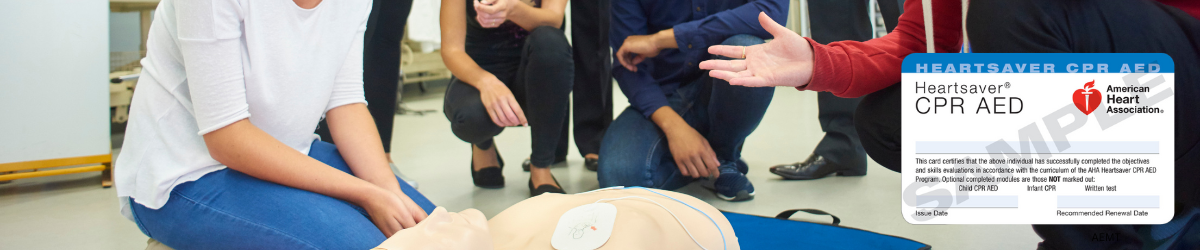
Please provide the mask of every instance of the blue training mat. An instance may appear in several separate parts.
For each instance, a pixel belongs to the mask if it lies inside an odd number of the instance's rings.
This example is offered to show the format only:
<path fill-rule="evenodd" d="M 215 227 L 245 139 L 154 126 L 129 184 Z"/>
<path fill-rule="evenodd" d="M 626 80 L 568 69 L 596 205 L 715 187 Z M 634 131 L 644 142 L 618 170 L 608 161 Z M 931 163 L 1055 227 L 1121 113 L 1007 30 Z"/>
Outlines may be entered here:
<path fill-rule="evenodd" d="M 847 250 L 852 249 L 898 249 L 909 250 L 930 249 L 930 245 L 903 238 L 857 229 L 831 225 L 742 214 L 722 211 L 723 215 L 728 219 L 732 226 L 738 239 L 741 249 L 755 250 L 762 249 L 814 249 L 818 250 L 831 249 Z M 786 216 L 780 215 L 786 218 L 796 211 L 790 211 Z M 840 220 L 834 216 L 835 224 Z"/>

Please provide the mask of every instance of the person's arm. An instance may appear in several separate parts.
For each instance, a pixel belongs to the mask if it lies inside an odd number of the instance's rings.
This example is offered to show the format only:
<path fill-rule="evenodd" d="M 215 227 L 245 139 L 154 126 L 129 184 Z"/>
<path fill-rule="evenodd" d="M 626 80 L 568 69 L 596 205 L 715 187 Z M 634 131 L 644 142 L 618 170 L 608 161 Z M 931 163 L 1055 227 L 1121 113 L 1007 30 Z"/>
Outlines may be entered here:
<path fill-rule="evenodd" d="M 706 47 L 719 44 L 730 36 L 742 34 L 753 35 L 765 39 L 771 39 L 772 35 L 759 24 L 758 17 L 760 13 L 765 13 L 777 22 L 787 22 L 789 0 L 753 0 L 741 6 L 714 14 L 698 20 L 682 23 L 674 26 L 673 30 L 677 46 L 682 53 L 693 56 L 695 60 L 705 60 L 708 55 Z"/>
<path fill-rule="evenodd" d="M 635 35 L 623 40 L 622 50 L 617 52 L 617 61 L 624 67 L 631 70 L 635 70 L 634 66 L 648 58 L 656 57 L 662 49 L 679 49 L 682 55 L 690 61 L 698 62 L 708 58 L 709 54 L 706 49 L 711 45 L 718 44 L 730 36 L 741 34 L 748 34 L 767 39 L 771 39 L 771 34 L 758 25 L 757 17 L 760 12 L 764 13 L 778 21 L 785 21 L 787 17 L 787 8 L 790 4 L 785 0 L 755 0 L 732 9 L 722 11 L 704 18 L 675 25 L 673 28 L 646 35 Z"/>
<path fill-rule="evenodd" d="M 395 219 L 404 228 L 408 228 L 424 220 L 427 216 L 424 210 L 401 190 L 398 182 L 387 161 L 380 137 L 366 105 L 359 103 L 354 103 L 333 108 L 326 113 L 326 119 L 332 136 L 339 152 L 357 178 L 363 180 L 387 191 L 400 202 L 390 201 L 386 204 L 400 210 L 396 215 L 377 215 L 380 216 L 402 216 Z M 393 228 L 389 230 L 397 230 L 401 228 Z M 327 169 L 333 168 L 322 166 Z"/>
<path fill-rule="evenodd" d="M 746 47 L 738 46 L 713 46 L 708 49 L 710 53 L 736 58 L 745 53 L 746 59 L 742 61 L 728 60 L 708 60 L 700 64 L 700 69 L 709 69 L 712 77 L 724 79 L 735 85 L 759 87 L 766 86 L 785 86 L 796 87 L 801 90 L 827 91 L 841 97 L 857 97 L 880 90 L 900 81 L 900 64 L 908 54 L 924 52 L 926 48 L 924 21 L 920 1 L 906 1 L 904 14 L 900 16 L 898 25 L 890 34 L 864 42 L 842 41 L 824 45 L 785 30 L 779 24 L 764 18 L 762 26 L 780 27 L 773 32 L 776 39 L 764 44 Z M 961 46 L 961 0 L 935 1 L 934 8 L 935 50 L 940 53 L 957 52 Z"/>
<path fill-rule="evenodd" d="M 622 92 L 627 96 L 630 103 L 633 108 L 648 118 L 661 107 L 669 106 L 666 96 L 650 74 L 651 66 L 646 64 L 637 64 L 636 67 L 612 67 L 612 74 Z M 621 51 L 626 49 L 623 42 L 627 37 L 648 34 L 647 26 L 648 20 L 638 0 L 613 0 L 611 4 L 611 20 L 609 34 L 610 44 L 612 51 Z M 614 61 L 621 61 L 619 52 L 612 55 Z"/>
<path fill-rule="evenodd" d="M 477 13 L 477 18 L 484 27 L 489 28 L 497 27 L 506 20 L 511 21 L 527 31 L 531 31 L 535 28 L 541 26 L 547 26 L 557 28 L 561 28 L 564 20 L 564 14 L 567 0 L 543 0 L 540 7 L 535 7 L 527 3 L 520 0 L 478 0 L 474 2 L 474 7 Z"/>
<path fill-rule="evenodd" d="M 366 106 L 363 77 L 363 43 L 368 18 L 364 18 L 355 33 L 353 41 L 334 80 L 335 84 L 325 111 L 325 117 L 332 137 L 342 156 L 355 176 L 391 192 L 401 199 L 415 222 L 421 221 L 428 215 L 400 190 L 399 184 L 388 163 L 387 154 L 383 151 L 382 142 L 372 117 Z M 377 103 L 373 105 L 393 105 L 388 103 Z"/>
<path fill-rule="evenodd" d="M 415 226 L 416 222 L 404 199 L 385 189 L 324 164 L 289 147 L 255 126 L 247 119 L 242 119 L 227 126 L 203 135 L 206 144 L 211 156 L 229 168 L 256 178 L 283 185 L 313 192 L 344 200 L 363 207 L 370 214 L 371 219 L 384 235 L 390 235 L 404 228 Z"/>
<path fill-rule="evenodd" d="M 869 94 L 892 85 L 900 81 L 900 66 L 907 55 L 926 52 L 925 29 L 921 1 L 905 1 L 904 12 L 899 18 L 897 27 L 890 33 L 882 37 L 864 42 L 843 41 L 822 45 L 810 39 L 807 40 L 813 48 L 813 76 L 810 84 L 801 87 L 800 90 L 828 91 L 837 96 L 851 98 Z M 962 1 L 954 0 L 935 0 L 933 5 L 934 35 L 935 51 L 939 53 L 957 53 L 961 47 L 962 39 Z"/>
<path fill-rule="evenodd" d="M 326 120 L 335 144 L 338 146 L 338 151 L 346 162 L 355 176 L 400 196 L 407 197 L 400 189 L 399 184 L 389 165 L 382 147 L 382 143 L 372 117 L 364 104 L 360 103 L 341 105 L 326 112 Z M 414 212 L 415 217 L 420 218 L 426 214 L 418 207 Z"/>
<path fill-rule="evenodd" d="M 618 63 L 624 68 L 634 72 L 638 71 L 637 66 L 646 59 L 656 57 L 662 50 L 678 48 L 675 36 L 673 29 L 667 29 L 647 35 L 630 35 L 624 38 L 619 50 L 614 55 Z"/>
<path fill-rule="evenodd" d="M 461 81 L 474 87 L 480 91 L 480 98 L 494 123 L 502 127 L 527 124 L 525 116 L 514 96 L 504 83 L 495 76 L 479 66 L 465 51 L 466 25 L 467 25 L 466 4 L 460 0 L 442 0 L 440 12 L 440 22 L 442 42 L 441 53 L 444 63 L 454 76 Z"/>

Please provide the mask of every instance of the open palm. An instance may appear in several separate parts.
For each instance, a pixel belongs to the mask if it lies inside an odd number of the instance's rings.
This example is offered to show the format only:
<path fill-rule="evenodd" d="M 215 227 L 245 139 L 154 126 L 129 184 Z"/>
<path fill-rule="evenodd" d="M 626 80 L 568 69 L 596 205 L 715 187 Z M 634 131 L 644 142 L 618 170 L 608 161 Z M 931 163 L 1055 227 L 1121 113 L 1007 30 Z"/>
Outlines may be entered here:
<path fill-rule="evenodd" d="M 788 86 L 793 87 L 806 85 L 812 77 L 813 63 L 813 54 L 812 49 L 807 40 L 777 23 L 764 13 L 760 13 L 759 21 L 763 28 L 774 36 L 774 40 L 763 44 L 745 47 L 739 46 L 716 45 L 709 48 L 708 53 L 733 58 L 744 58 L 744 60 L 707 60 L 698 65 L 702 69 L 711 70 L 709 76 L 725 80 L 734 85 L 753 87 L 776 86 Z"/>

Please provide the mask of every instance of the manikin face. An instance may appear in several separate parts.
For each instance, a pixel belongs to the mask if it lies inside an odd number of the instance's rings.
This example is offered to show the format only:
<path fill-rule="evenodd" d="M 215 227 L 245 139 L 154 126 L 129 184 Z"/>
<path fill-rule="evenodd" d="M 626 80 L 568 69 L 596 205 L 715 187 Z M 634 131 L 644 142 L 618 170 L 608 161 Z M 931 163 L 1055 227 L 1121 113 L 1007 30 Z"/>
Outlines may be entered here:
<path fill-rule="evenodd" d="M 475 209 L 467 209 L 457 213 L 449 212 L 443 207 L 437 207 L 426 219 L 414 227 L 402 230 L 385 241 L 375 249 L 398 250 L 434 250 L 467 249 L 492 250 L 493 246 L 486 217 L 479 211 Z"/>

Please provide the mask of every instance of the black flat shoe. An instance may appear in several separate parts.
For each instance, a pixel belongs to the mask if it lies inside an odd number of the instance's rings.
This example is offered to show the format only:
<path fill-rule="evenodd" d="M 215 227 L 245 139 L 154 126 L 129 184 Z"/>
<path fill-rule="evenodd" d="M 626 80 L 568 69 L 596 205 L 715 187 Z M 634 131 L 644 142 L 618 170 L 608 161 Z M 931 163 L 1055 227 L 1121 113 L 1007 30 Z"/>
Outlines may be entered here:
<path fill-rule="evenodd" d="M 598 159 L 585 158 L 585 163 L 584 165 L 586 169 L 594 172 L 597 171 L 598 167 Z"/>
<path fill-rule="evenodd" d="M 780 176 L 787 180 L 810 180 L 823 178 L 831 174 L 835 174 L 841 176 L 862 176 L 866 174 L 866 169 L 853 169 L 836 164 L 825 159 L 821 155 L 813 154 L 803 162 L 774 166 L 770 168 L 770 172 Z"/>
<path fill-rule="evenodd" d="M 475 186 L 483 188 L 495 189 L 505 187 L 505 181 L 502 172 L 504 165 L 503 159 L 499 154 L 497 149 L 497 159 L 500 166 L 490 166 L 477 171 L 474 170 L 473 159 L 470 165 L 472 172 L 472 178 Z"/>
<path fill-rule="evenodd" d="M 528 172 L 530 171 L 531 165 L 531 160 L 530 158 L 526 158 L 522 163 L 522 167 L 523 171 Z M 553 165 L 558 164 L 566 161 L 565 157 L 560 159 L 556 158 L 554 163 L 550 165 Z"/>
<path fill-rule="evenodd" d="M 536 189 L 533 187 L 532 178 L 530 179 L 528 184 L 530 191 L 530 196 L 533 197 L 546 193 L 554 193 L 565 194 L 565 191 L 561 187 L 561 186 L 553 176 L 552 177 L 556 185 L 551 185 L 547 184 L 539 185 Z"/>

